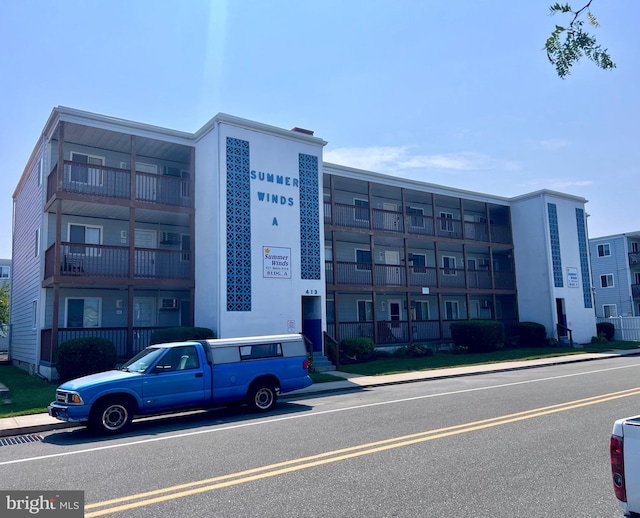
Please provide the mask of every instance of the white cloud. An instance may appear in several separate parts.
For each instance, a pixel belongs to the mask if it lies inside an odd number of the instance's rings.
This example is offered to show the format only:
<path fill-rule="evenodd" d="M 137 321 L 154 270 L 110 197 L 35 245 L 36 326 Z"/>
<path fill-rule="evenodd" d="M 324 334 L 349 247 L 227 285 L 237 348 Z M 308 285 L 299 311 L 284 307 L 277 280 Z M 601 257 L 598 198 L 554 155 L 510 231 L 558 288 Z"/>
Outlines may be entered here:
<path fill-rule="evenodd" d="M 479 171 L 496 170 L 511 171 L 520 169 L 519 162 L 497 159 L 480 153 L 466 152 L 428 155 L 412 154 L 409 147 L 401 147 L 338 148 L 324 152 L 324 161 L 382 173 L 395 173 L 408 172 L 415 169 L 461 171 Z"/>

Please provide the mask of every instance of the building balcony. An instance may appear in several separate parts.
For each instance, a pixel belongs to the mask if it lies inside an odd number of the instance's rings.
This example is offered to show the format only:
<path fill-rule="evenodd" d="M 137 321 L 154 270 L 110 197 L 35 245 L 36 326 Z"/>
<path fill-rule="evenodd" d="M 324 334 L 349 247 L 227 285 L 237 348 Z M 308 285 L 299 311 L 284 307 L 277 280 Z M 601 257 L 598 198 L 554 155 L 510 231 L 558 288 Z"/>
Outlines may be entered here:
<path fill-rule="evenodd" d="M 640 284 L 632 284 L 631 287 L 632 293 L 632 297 L 635 299 L 639 299 L 640 297 Z"/>
<path fill-rule="evenodd" d="M 324 201 L 324 224 L 343 228 L 390 232 L 408 235 L 438 236 L 443 238 L 507 244 L 512 243 L 511 231 L 508 226 L 493 223 L 469 221 L 447 218 L 439 218 L 417 213 L 403 214 L 402 212 L 357 205 L 342 204 L 338 203 L 333 204 Z"/>
<path fill-rule="evenodd" d="M 131 170 L 97 165 L 90 165 L 64 160 L 62 174 L 57 163 L 48 177 L 47 188 L 47 202 L 57 198 L 71 197 L 76 200 L 102 198 L 113 200 L 133 200 L 138 202 L 188 208 L 192 207 L 191 184 L 190 179 L 164 175 L 136 172 L 132 183 Z"/>
<path fill-rule="evenodd" d="M 44 275 L 45 285 L 55 282 L 67 282 L 81 284 L 112 280 L 120 282 L 124 279 L 163 281 L 175 281 L 181 285 L 192 285 L 191 262 L 191 251 L 135 248 L 133 259 L 130 263 L 130 247 L 121 246 L 60 242 L 49 247 L 45 253 L 45 268 Z"/>
<path fill-rule="evenodd" d="M 629 264 L 631 267 L 635 267 L 640 266 L 640 252 L 632 252 L 628 254 L 629 260 Z"/>

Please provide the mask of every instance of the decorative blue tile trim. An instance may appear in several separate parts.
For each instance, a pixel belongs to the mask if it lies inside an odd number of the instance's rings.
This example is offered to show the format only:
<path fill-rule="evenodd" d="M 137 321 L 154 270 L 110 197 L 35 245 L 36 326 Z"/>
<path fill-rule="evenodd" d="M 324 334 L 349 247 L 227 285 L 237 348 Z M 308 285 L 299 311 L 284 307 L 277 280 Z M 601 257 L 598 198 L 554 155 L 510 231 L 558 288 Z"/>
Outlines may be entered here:
<path fill-rule="evenodd" d="M 227 311 L 251 311 L 251 216 L 250 193 L 250 150 L 248 141 L 227 137 L 226 144 L 227 179 L 226 194 L 227 288 Z"/>
<path fill-rule="evenodd" d="M 584 210 L 576 207 L 576 216 L 579 251 L 584 303 L 584 308 L 593 308 L 591 285 L 590 283 L 589 264 L 586 225 Z"/>
<path fill-rule="evenodd" d="M 559 230 L 556 204 L 548 203 L 548 215 L 550 231 L 550 240 L 552 260 L 554 283 L 554 287 L 563 287 L 563 275 L 561 258 L 560 245 Z"/>
<path fill-rule="evenodd" d="M 320 245 L 319 195 L 318 164 L 318 156 L 299 154 L 300 198 L 300 235 L 301 257 L 301 279 L 321 280 Z"/>

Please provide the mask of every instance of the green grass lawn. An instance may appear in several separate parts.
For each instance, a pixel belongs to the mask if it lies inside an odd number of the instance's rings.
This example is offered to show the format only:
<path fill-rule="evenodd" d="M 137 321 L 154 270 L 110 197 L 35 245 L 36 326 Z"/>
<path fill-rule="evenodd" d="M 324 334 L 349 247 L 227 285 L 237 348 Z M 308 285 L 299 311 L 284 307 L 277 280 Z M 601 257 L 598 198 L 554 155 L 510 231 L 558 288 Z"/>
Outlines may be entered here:
<path fill-rule="evenodd" d="M 13 366 L 3 364 L 0 368 L 0 382 L 9 388 L 10 392 L 11 404 L 5 404 L 0 400 L 0 418 L 46 412 L 47 405 L 55 399 L 56 384 L 50 384 L 35 376 L 31 376 L 23 370 Z"/>
<path fill-rule="evenodd" d="M 356 374 L 373 376 L 400 373 L 404 372 L 447 368 L 499 362 L 545 358 L 557 356 L 574 355 L 596 352 L 604 352 L 614 349 L 635 349 L 640 347 L 640 342 L 617 342 L 613 341 L 605 344 L 590 344 L 580 349 L 574 349 L 563 347 L 529 348 L 507 349 L 488 353 L 466 354 L 453 354 L 446 352 L 437 353 L 433 356 L 421 358 L 401 357 L 385 358 L 365 363 L 341 365 L 339 370 Z"/>
<path fill-rule="evenodd" d="M 433 356 L 422 358 L 401 358 L 391 357 L 360 364 L 345 365 L 340 367 L 340 371 L 372 376 L 414 371 L 518 360 L 525 360 L 573 354 L 577 355 L 592 352 L 604 352 L 614 349 L 633 349 L 640 348 L 640 342 L 610 342 L 605 344 L 591 344 L 581 349 L 573 349 L 557 347 L 551 348 L 533 348 L 511 349 L 479 354 L 463 354 L 437 353 Z M 0 418 L 46 412 L 47 405 L 55 399 L 55 391 L 57 384 L 50 384 L 15 367 L 7 365 L 0 365 L 0 382 L 9 388 L 12 402 L 4 405 L 0 400 Z M 310 373 L 314 383 L 337 381 L 344 379 L 327 373 Z"/>

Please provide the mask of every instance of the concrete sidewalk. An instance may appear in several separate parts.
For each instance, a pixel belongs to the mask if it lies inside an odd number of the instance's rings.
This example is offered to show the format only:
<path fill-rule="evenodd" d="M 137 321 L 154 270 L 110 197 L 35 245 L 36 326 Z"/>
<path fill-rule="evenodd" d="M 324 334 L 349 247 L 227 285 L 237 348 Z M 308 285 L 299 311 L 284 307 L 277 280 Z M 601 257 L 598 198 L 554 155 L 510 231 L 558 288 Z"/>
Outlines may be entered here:
<path fill-rule="evenodd" d="M 524 361 L 515 361 L 422 371 L 415 371 L 383 376 L 364 376 L 337 371 L 328 372 L 333 375 L 345 379 L 338 381 L 315 384 L 307 388 L 283 395 L 281 399 L 301 398 L 305 396 L 339 391 L 358 390 L 380 386 L 424 381 L 447 378 L 523 369 L 570 363 L 599 360 L 630 355 L 640 355 L 640 348 L 630 350 L 617 350 L 606 353 L 596 353 L 562 356 L 557 357 Z M 34 414 L 30 415 L 0 419 L 0 437 L 7 437 L 31 434 L 62 428 L 78 427 L 78 423 L 69 423 L 57 420 L 46 414 Z"/>

